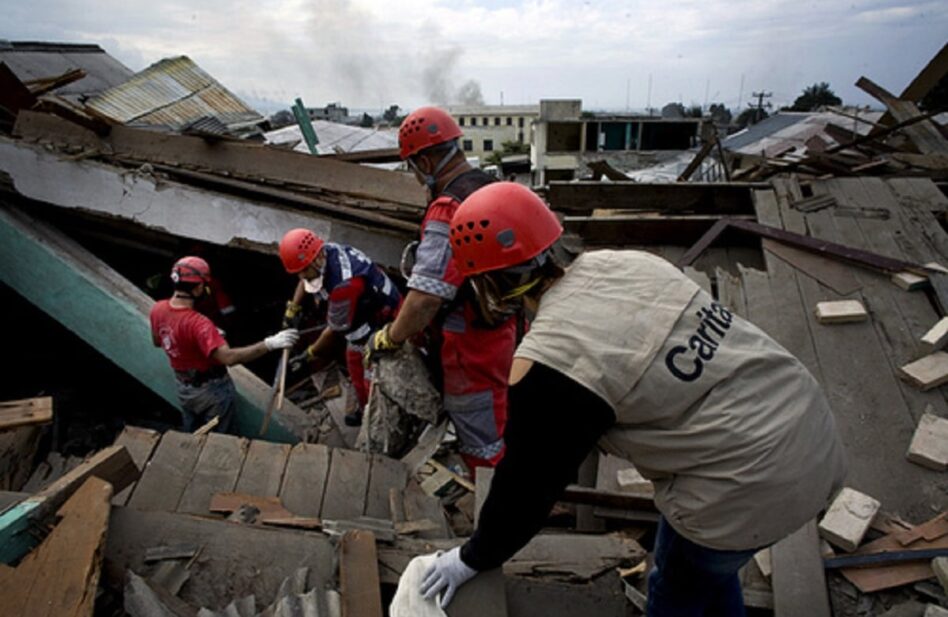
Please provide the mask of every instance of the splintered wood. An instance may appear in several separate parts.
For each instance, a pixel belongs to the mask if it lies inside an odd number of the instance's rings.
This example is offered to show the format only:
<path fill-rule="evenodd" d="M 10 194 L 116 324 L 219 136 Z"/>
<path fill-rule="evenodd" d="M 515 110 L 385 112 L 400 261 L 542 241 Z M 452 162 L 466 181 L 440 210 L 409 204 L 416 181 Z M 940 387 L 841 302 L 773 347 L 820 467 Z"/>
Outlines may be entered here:
<path fill-rule="evenodd" d="M 845 300 L 841 301 L 829 301 L 817 303 L 815 311 L 818 322 L 822 324 L 831 324 L 860 322 L 868 319 L 868 314 L 862 303 L 856 300 Z"/>
<path fill-rule="evenodd" d="M 41 397 L 37 398 L 0 402 L 0 430 L 9 429 L 24 426 L 48 423 L 52 421 L 53 411 L 53 402 L 51 397 Z"/>
<path fill-rule="evenodd" d="M 16 568 L 0 566 L 0 589 L 4 589 L 3 613 L 9 615 L 28 615 L 36 617 L 80 617 L 92 615 L 109 518 L 112 487 L 109 483 L 90 476 L 57 512 L 62 518 L 42 544 L 24 558 Z"/>

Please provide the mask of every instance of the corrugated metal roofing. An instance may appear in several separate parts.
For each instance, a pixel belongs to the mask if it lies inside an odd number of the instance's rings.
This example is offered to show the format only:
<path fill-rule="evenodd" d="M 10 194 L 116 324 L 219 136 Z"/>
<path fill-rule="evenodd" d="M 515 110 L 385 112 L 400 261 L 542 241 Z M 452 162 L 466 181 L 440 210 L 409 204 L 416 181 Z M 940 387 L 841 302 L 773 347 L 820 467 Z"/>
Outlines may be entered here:
<path fill-rule="evenodd" d="M 371 129 L 318 120 L 311 121 L 318 139 L 317 150 L 318 154 L 332 154 L 385 149 L 397 147 L 397 129 Z M 308 148 L 302 138 L 299 127 L 294 124 L 265 134 L 266 143 L 281 144 L 299 141 L 293 150 L 309 153 Z"/>
<path fill-rule="evenodd" d="M 128 80 L 134 73 L 97 45 L 56 43 L 7 41 L 0 39 L 0 61 L 6 64 L 21 81 L 26 81 L 57 76 L 73 69 L 81 69 L 88 73 L 86 77 L 57 89 L 55 93 L 77 103 L 87 97 L 92 97 Z"/>
<path fill-rule="evenodd" d="M 128 81 L 105 92 L 87 103 L 88 107 L 103 115 L 123 124 L 166 126 L 176 131 L 202 118 L 210 116 L 219 120 L 234 134 L 243 135 L 258 132 L 253 127 L 264 120 L 262 116 L 238 98 L 186 56 L 161 60 L 131 77 Z"/>
<path fill-rule="evenodd" d="M 805 141 L 815 135 L 819 135 L 830 144 L 836 143 L 823 132 L 827 124 L 832 123 L 852 130 L 859 134 L 866 134 L 871 129 L 871 125 L 864 122 L 859 122 L 831 112 L 779 112 L 763 121 L 729 137 L 721 143 L 729 151 L 751 155 L 763 155 L 771 158 L 792 148 L 795 150 L 787 157 L 800 156 L 806 151 Z M 882 112 L 868 112 L 862 111 L 859 116 L 870 122 L 875 122 L 881 117 Z"/>

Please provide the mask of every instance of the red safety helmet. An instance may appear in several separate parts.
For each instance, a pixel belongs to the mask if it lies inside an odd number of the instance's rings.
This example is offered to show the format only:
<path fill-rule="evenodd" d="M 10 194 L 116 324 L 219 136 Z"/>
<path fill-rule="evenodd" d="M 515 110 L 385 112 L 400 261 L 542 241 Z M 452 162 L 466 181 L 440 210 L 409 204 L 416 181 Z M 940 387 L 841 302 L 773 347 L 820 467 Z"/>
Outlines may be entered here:
<path fill-rule="evenodd" d="M 194 256 L 186 256 L 179 259 L 174 265 L 171 272 L 171 278 L 173 282 L 196 283 L 209 283 L 211 274 L 209 265 L 204 259 Z"/>
<path fill-rule="evenodd" d="M 296 228 L 286 233 L 279 244 L 279 253 L 284 266 L 288 273 L 299 273 L 313 262 L 324 245 L 324 241 L 317 236 L 310 230 L 302 228 Z"/>
<path fill-rule="evenodd" d="M 563 230 L 557 218 L 538 195 L 525 186 L 511 182 L 498 182 L 484 186 L 473 193 L 459 206 L 451 220 L 450 234 L 454 259 L 461 273 L 468 276 L 518 265 L 535 257 L 551 246 L 561 235 Z"/>
<path fill-rule="evenodd" d="M 405 118 L 400 127 L 398 139 L 401 159 L 404 160 L 427 148 L 456 139 L 462 135 L 460 128 L 451 116 L 443 110 L 435 107 L 423 107 L 414 111 Z"/>

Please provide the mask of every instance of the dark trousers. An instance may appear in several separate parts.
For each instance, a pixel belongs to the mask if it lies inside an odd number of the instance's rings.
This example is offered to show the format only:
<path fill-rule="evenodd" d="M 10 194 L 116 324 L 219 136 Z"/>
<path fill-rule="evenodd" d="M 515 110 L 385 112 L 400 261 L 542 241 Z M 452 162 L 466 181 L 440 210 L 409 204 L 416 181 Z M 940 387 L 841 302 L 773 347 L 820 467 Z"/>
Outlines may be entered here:
<path fill-rule="evenodd" d="M 230 433 L 236 407 L 236 389 L 229 375 L 225 375 L 219 378 L 210 380 L 199 386 L 194 386 L 178 381 L 178 396 L 182 407 L 183 423 L 182 431 L 187 432 L 192 432 L 218 415 L 220 420 L 213 432 Z"/>
<path fill-rule="evenodd" d="M 659 523 L 654 550 L 654 566 L 649 575 L 647 617 L 740 617 L 744 615 L 744 607 L 738 572 L 754 555 L 757 549 L 742 551 L 724 551 L 701 546 L 683 537 L 662 517 Z"/>

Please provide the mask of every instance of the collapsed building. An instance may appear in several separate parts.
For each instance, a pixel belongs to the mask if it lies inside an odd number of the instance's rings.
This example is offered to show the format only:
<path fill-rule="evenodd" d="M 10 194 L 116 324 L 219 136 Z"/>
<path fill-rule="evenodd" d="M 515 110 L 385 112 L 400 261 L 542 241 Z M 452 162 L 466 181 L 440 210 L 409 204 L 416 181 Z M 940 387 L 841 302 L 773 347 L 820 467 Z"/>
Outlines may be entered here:
<path fill-rule="evenodd" d="M 90 615 L 96 598 L 134 614 L 259 614 L 378 615 L 411 557 L 457 545 L 472 531 L 491 476 L 480 472 L 475 485 L 456 470 L 444 421 L 427 427 L 398 459 L 361 448 L 358 432 L 340 421 L 355 400 L 344 375 L 335 367 L 289 384 L 281 408 L 273 411 L 272 361 L 231 370 L 240 397 L 236 435 L 167 430 L 177 402 L 165 356 L 151 344 L 146 313 L 163 289 L 155 280 L 186 247 L 205 251 L 246 319 L 235 322 L 231 336 L 249 341 L 277 325 L 292 285 L 276 258 L 276 244 L 287 229 L 306 226 L 330 241 L 352 244 L 395 274 L 423 215 L 426 196 L 410 175 L 359 164 L 377 160 L 386 143 L 361 152 L 313 154 L 263 144 L 262 118 L 186 57 L 162 61 L 135 75 L 97 47 L 14 42 L 0 47 L 0 275 L 3 297 L 28 327 L 14 337 L 26 350 L 7 391 L 2 439 L 3 519 L 4 587 L 16 591 L 20 580 L 39 581 L 9 595 L 10 605 L 27 612 L 39 598 L 55 598 L 62 609 Z M 948 73 L 948 50 L 944 49 L 899 97 L 860 80 L 888 111 L 841 126 L 828 117 L 773 121 L 731 141 L 700 131 L 700 122 L 580 117 L 576 107 L 541 109 L 536 133 L 544 154 L 539 190 L 562 219 L 574 248 L 640 248 L 675 262 L 717 299 L 762 328 L 801 360 L 825 388 L 851 459 L 840 527 L 817 520 L 756 557 L 741 574 L 748 607 L 780 617 L 878 614 L 901 602 L 947 602 L 934 577 L 948 542 L 946 455 L 948 356 L 941 350 L 948 299 L 948 233 L 945 229 L 948 138 L 944 125 L 914 104 Z M 630 462 L 592 452 L 542 533 L 500 571 L 479 577 L 458 594 L 449 615 L 627 615 L 640 613 L 647 552 L 657 517 L 649 483 L 636 476 Z M 64 457 L 69 427 L 48 366 L 61 362 L 71 371 L 118 420 Z M 705 140 L 674 169 L 675 181 L 636 181 L 594 154 L 602 148 L 637 153 L 659 134 L 683 149 Z M 610 180 L 568 181 L 581 165 Z M 38 349 L 26 344 L 32 330 L 50 331 Z M 693 175 L 711 158 L 720 171 Z M 67 540 L 77 547 L 67 563 L 63 556 Z M 40 527 L 42 542 L 24 538 Z"/>

